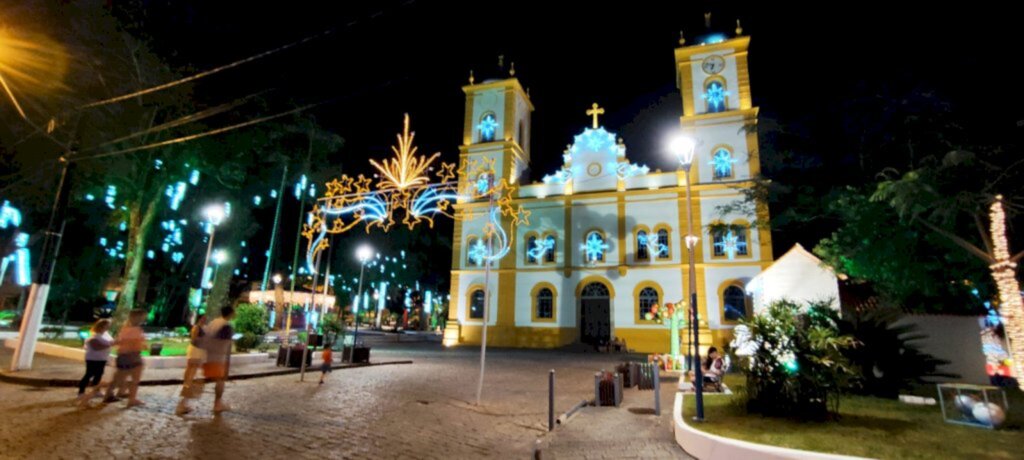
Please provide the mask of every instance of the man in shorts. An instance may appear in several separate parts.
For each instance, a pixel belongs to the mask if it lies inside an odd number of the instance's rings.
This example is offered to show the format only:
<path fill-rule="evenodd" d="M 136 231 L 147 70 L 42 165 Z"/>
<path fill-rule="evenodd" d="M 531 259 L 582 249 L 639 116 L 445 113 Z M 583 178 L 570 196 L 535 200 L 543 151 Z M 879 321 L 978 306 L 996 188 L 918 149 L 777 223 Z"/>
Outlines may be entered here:
<path fill-rule="evenodd" d="M 215 395 L 214 412 L 217 413 L 230 410 L 229 406 L 222 401 L 225 385 L 227 379 L 234 332 L 233 328 L 230 322 L 235 316 L 234 307 L 226 306 L 221 309 L 221 316 L 208 324 L 205 329 L 204 347 L 206 351 L 206 360 L 203 364 L 203 372 L 206 380 L 215 382 Z"/>

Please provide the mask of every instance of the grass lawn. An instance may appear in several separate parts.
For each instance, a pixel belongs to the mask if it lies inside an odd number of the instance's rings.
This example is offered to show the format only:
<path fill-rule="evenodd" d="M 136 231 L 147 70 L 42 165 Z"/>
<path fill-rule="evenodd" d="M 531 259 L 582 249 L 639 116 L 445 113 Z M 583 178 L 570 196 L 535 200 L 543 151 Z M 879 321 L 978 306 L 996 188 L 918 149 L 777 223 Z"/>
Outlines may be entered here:
<path fill-rule="evenodd" d="M 187 351 L 188 341 L 187 339 L 172 338 L 162 339 L 163 347 L 160 356 L 185 356 Z M 53 344 L 75 348 L 82 348 L 82 341 L 79 339 L 62 338 L 58 339 L 40 338 L 40 341 Z M 149 348 L 143 351 L 143 356 L 149 356 Z M 150 340 L 150 345 L 156 341 Z"/>
<path fill-rule="evenodd" d="M 771 445 L 823 452 L 886 459 L 1024 459 L 1024 432 L 1021 427 L 1024 416 L 1024 400 L 1018 391 L 1009 392 L 1011 413 L 1002 430 L 991 430 L 950 424 L 943 421 L 939 406 L 908 405 L 895 400 L 868 397 L 852 396 L 843 399 L 840 406 L 841 419 L 833 422 L 803 422 L 782 418 L 773 418 L 747 414 L 738 396 L 705 396 L 705 423 L 692 425 L 699 429 L 722 436 Z M 734 390 L 743 385 L 743 377 L 739 375 L 728 375 L 725 382 Z M 686 397 L 685 417 L 690 417 L 695 413 L 694 398 Z"/>

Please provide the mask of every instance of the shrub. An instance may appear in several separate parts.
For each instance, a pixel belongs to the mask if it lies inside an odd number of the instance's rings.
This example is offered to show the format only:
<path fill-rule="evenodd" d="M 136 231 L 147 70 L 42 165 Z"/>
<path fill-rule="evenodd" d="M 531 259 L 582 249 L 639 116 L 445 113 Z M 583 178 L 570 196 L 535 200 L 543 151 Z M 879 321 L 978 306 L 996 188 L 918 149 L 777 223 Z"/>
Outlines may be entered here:
<path fill-rule="evenodd" d="M 257 304 L 243 303 L 237 306 L 234 322 L 235 331 L 243 335 L 235 342 L 239 349 L 243 351 L 255 348 L 263 340 L 263 336 L 269 331 L 268 319 L 268 315 L 265 307 Z"/>
<path fill-rule="evenodd" d="M 792 415 L 799 418 L 820 419 L 828 418 L 829 412 L 837 413 L 841 394 L 850 387 L 857 372 L 843 353 L 855 345 L 853 337 L 840 335 L 837 315 L 824 303 L 812 304 L 804 311 L 795 303 L 783 300 L 771 304 L 766 311 L 743 322 L 750 331 L 750 340 L 755 346 L 753 354 L 748 357 L 743 370 L 747 377 L 747 411 L 770 415 Z"/>

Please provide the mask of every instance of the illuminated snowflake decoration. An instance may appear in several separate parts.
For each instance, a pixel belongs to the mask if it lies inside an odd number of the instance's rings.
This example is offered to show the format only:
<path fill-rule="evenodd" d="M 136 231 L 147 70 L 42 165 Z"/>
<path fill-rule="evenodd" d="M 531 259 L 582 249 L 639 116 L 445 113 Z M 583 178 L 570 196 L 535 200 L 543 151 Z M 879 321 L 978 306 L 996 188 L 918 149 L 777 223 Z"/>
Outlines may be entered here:
<path fill-rule="evenodd" d="M 725 99 L 729 94 L 729 92 L 724 90 L 723 86 L 718 82 L 713 82 L 707 87 L 703 97 L 708 104 L 709 110 L 714 111 L 719 111 L 724 110 Z"/>
<path fill-rule="evenodd" d="M 625 179 L 631 177 L 648 174 L 650 170 L 647 166 L 628 163 L 629 162 L 619 162 L 611 165 L 616 172 L 617 177 L 620 179 Z"/>
<path fill-rule="evenodd" d="M 514 224 L 528 224 L 529 211 L 511 204 L 513 188 L 505 179 L 495 182 L 494 160 L 485 158 L 464 161 L 457 172 L 453 164 L 439 162 L 436 172 L 433 166 L 440 153 L 429 156 L 417 156 L 413 142 L 415 134 L 409 131 L 409 116 L 405 115 L 403 133 L 397 135 L 398 145 L 391 148 L 396 156 L 380 162 L 369 160 L 381 177 L 376 182 L 362 175 L 354 178 L 344 175 L 326 184 L 324 196 L 318 199 L 303 230 L 303 234 L 309 241 L 305 269 L 311 273 L 315 271 L 316 254 L 328 247 L 327 235 L 344 233 L 362 223 L 368 233 L 376 227 L 387 232 L 397 221 L 411 229 L 424 222 L 432 229 L 436 215 L 455 217 L 452 204 L 461 199 L 476 199 L 494 196 L 497 205 L 484 232 L 494 237 L 494 252 L 480 256 L 483 262 L 503 257 L 509 250 L 510 243 L 500 224 L 500 216 L 511 217 Z M 439 182 L 430 182 L 431 170 Z M 465 180 L 470 177 L 484 180 Z M 456 176 L 463 179 L 456 182 Z"/>
<path fill-rule="evenodd" d="M 533 242 L 534 247 L 527 249 L 527 256 L 535 260 L 541 260 L 549 251 L 553 250 L 555 242 L 553 238 L 545 238 L 543 239 L 538 239 Z"/>
<path fill-rule="evenodd" d="M 735 258 L 736 254 L 741 251 L 746 252 L 747 243 L 744 241 L 740 241 L 738 236 L 734 232 L 730 230 L 722 237 L 722 241 L 716 242 L 714 243 L 715 247 L 727 255 L 730 260 Z"/>
<path fill-rule="evenodd" d="M 572 177 L 571 172 L 568 168 L 564 168 L 552 174 L 546 175 L 543 177 L 542 181 L 547 184 L 552 183 L 566 183 Z"/>
<path fill-rule="evenodd" d="M 584 252 L 585 257 L 588 262 L 596 262 L 602 260 L 605 252 L 609 247 L 602 236 L 596 232 L 592 232 L 588 236 L 584 244 L 580 247 Z"/>
<path fill-rule="evenodd" d="M 499 127 L 499 123 L 496 120 L 494 114 L 487 114 L 481 121 L 476 128 L 480 131 L 481 140 L 488 141 L 494 140 L 497 128 Z"/>
<path fill-rule="evenodd" d="M 724 178 L 732 176 L 732 166 L 735 161 L 730 153 L 724 149 L 719 149 L 714 155 L 710 164 L 713 168 L 713 171 L 716 178 Z"/>

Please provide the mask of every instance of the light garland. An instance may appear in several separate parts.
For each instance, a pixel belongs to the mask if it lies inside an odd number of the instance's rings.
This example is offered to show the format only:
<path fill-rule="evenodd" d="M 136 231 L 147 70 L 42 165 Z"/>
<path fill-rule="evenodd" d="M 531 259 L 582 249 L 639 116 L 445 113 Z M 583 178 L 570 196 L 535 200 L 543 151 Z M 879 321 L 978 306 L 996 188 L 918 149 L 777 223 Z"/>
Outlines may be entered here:
<path fill-rule="evenodd" d="M 999 292 L 1000 304 L 1000 312 L 1003 318 L 1004 329 L 1009 343 L 1010 352 L 1011 368 L 1020 388 L 1024 390 L 1024 340 L 1024 303 L 1022 303 L 1020 287 L 1016 279 L 1016 263 L 1011 260 L 1006 232 L 1006 219 L 1001 195 L 997 195 L 990 208 L 990 229 L 995 263 L 989 266 Z"/>

